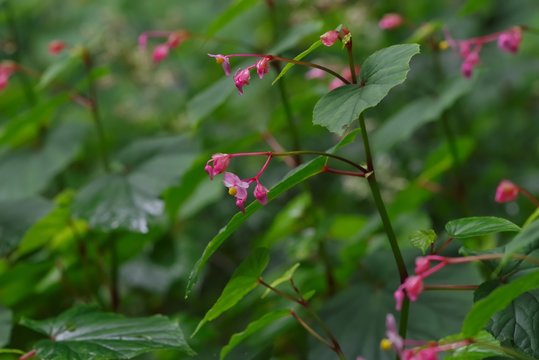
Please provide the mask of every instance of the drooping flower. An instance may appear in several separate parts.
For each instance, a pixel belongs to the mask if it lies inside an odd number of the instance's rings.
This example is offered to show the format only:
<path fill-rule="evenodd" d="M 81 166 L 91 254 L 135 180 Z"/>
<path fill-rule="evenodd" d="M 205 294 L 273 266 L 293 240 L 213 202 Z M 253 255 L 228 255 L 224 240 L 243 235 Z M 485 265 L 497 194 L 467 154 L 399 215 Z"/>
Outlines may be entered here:
<path fill-rule="evenodd" d="M 254 196 L 258 202 L 259 202 L 263 205 L 266 205 L 268 201 L 268 194 L 269 190 L 265 187 L 257 180 L 257 184 L 254 190 Z"/>
<path fill-rule="evenodd" d="M 225 186 L 229 189 L 228 193 L 236 198 L 236 206 L 243 212 L 245 211 L 244 206 L 248 196 L 247 190 L 249 187 L 250 183 L 242 180 L 236 175 L 227 171 L 224 175 L 223 182 Z"/>
<path fill-rule="evenodd" d="M 168 36 L 167 41 L 168 46 L 172 49 L 177 47 L 183 43 L 189 36 L 189 34 L 185 31 L 175 31 L 177 32 L 173 32 Z"/>
<path fill-rule="evenodd" d="M 399 14 L 395 13 L 386 13 L 380 20 L 378 24 L 379 28 L 383 29 L 384 30 L 390 30 L 398 27 L 402 25 L 404 21 L 403 17 Z"/>
<path fill-rule="evenodd" d="M 329 31 L 320 36 L 320 38 L 322 42 L 322 44 L 328 47 L 332 46 L 337 40 L 339 37 L 339 32 L 336 30 L 333 30 Z"/>
<path fill-rule="evenodd" d="M 421 293 L 422 293 L 424 288 L 423 281 L 423 277 L 418 275 L 414 275 L 408 277 L 399 287 L 394 293 L 394 297 L 396 301 L 396 308 L 399 312 L 401 310 L 403 301 L 406 295 L 411 301 L 416 301 Z"/>
<path fill-rule="evenodd" d="M 0 63 L 0 91 L 2 91 L 6 88 L 9 81 L 9 79 L 14 70 L 14 66 L 13 66 L 9 64 L 4 64 Z"/>
<path fill-rule="evenodd" d="M 57 55 L 61 53 L 65 48 L 65 46 L 66 46 L 64 42 L 59 40 L 54 40 L 48 43 L 48 50 L 49 54 L 53 55 Z"/>
<path fill-rule="evenodd" d="M 232 156 L 228 154 L 219 153 L 212 155 L 211 159 L 206 163 L 205 170 L 209 175 L 212 181 L 213 177 L 224 172 L 227 168 L 229 164 L 231 157 Z"/>
<path fill-rule="evenodd" d="M 430 261 L 428 257 L 417 257 L 415 261 L 415 273 L 418 275 L 420 275 L 426 271 L 430 268 Z"/>
<path fill-rule="evenodd" d="M 395 317 L 391 314 L 386 314 L 386 335 L 387 339 L 392 346 L 396 352 L 400 354 L 404 347 L 404 341 L 398 333 Z M 380 345 L 384 348 L 383 344 Z M 387 348 L 387 342 L 385 346 Z M 388 348 L 383 350 L 389 350 Z"/>
<path fill-rule="evenodd" d="M 257 73 L 260 79 L 263 79 L 264 75 L 269 72 L 269 63 L 271 60 L 271 58 L 269 57 L 264 57 L 262 58 L 256 62 L 256 67 Z"/>
<path fill-rule="evenodd" d="M 508 180 L 502 180 L 499 184 L 496 190 L 495 198 L 495 202 L 502 203 L 514 201 L 518 197 L 519 191 L 519 187 L 510 181 Z"/>
<path fill-rule="evenodd" d="M 208 54 L 208 56 L 215 58 L 216 63 L 222 65 L 222 67 L 224 71 L 226 76 L 229 76 L 231 73 L 231 67 L 229 59 L 230 58 L 221 54 Z"/>
<path fill-rule="evenodd" d="M 251 69 L 248 68 L 244 69 L 238 69 L 234 76 L 234 81 L 235 85 L 237 88 L 240 95 L 244 94 L 243 93 L 243 88 L 245 85 L 249 85 L 250 77 L 250 70 Z"/>
<path fill-rule="evenodd" d="M 472 76 L 474 68 L 479 62 L 479 50 L 471 52 L 470 52 L 465 58 L 462 64 L 461 65 L 461 72 L 464 77 L 469 78 Z"/>
<path fill-rule="evenodd" d="M 501 33 L 498 38 L 498 47 L 502 50 L 513 54 L 517 53 L 522 39 L 521 27 L 515 27 Z"/>
<path fill-rule="evenodd" d="M 167 44 L 161 44 L 157 46 L 156 46 L 153 52 L 152 57 L 153 61 L 156 63 L 163 61 L 168 55 L 169 53 L 169 45 Z"/>

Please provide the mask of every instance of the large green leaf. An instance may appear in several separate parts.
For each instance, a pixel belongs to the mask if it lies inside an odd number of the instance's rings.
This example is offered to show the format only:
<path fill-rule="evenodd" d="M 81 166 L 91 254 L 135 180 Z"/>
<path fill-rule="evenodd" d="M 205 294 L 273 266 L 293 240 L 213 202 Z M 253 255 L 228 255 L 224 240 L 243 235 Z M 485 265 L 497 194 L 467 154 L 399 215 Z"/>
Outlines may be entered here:
<path fill-rule="evenodd" d="M 49 339 L 37 342 L 34 347 L 40 359 L 45 360 L 89 360 L 130 359 L 138 355 L 152 351 L 164 349 L 172 349 L 182 351 L 189 354 L 194 354 L 186 342 L 178 323 L 160 315 L 143 318 L 127 318 L 118 314 L 100 312 L 94 307 L 82 305 L 70 309 L 53 319 L 38 321 L 23 318 L 20 324 L 49 337 Z"/>
<path fill-rule="evenodd" d="M 373 133 L 372 140 L 372 146 L 375 152 L 386 151 L 398 142 L 408 139 L 416 129 L 429 122 L 439 119 L 443 112 L 454 104 L 456 100 L 471 90 L 474 82 L 460 76 L 459 77 L 444 85 L 440 91 L 439 96 L 428 96 L 415 100 L 407 105 L 389 119 L 378 129 Z"/>
<path fill-rule="evenodd" d="M 186 293 L 187 298 L 193 286 L 196 282 L 201 271 L 209 259 L 228 237 L 232 235 L 249 217 L 263 206 L 256 201 L 254 201 L 245 208 L 245 212 L 234 215 L 227 225 L 221 229 L 217 235 L 209 242 L 200 258 L 197 262 L 189 277 Z M 268 191 L 268 203 L 286 191 L 299 184 L 311 177 L 321 173 L 326 162 L 325 158 L 320 156 L 296 168 L 288 173 L 283 180 L 282 180 Z M 336 146 L 329 150 L 330 153 L 349 143 L 356 137 L 357 131 L 349 134 L 340 141 Z"/>
<path fill-rule="evenodd" d="M 18 244 L 24 236 L 25 232 L 39 219 L 49 212 L 52 206 L 50 202 L 42 198 L 35 197 L 12 201 L 8 201 L 0 202 L 0 256 L 3 256 L 15 249 Z"/>
<path fill-rule="evenodd" d="M 412 57 L 419 53 L 419 44 L 404 44 L 396 45 L 377 51 L 366 59 L 362 67 L 359 83 L 340 87 L 328 93 L 317 102 L 313 114 L 313 123 L 326 127 L 329 131 L 342 135 L 364 110 L 377 105 L 387 94 L 392 88 L 404 82 L 409 69 L 409 63 Z"/>
<path fill-rule="evenodd" d="M 9 343 L 10 339 L 12 324 L 12 313 L 10 310 L 0 306 L 0 347 L 2 347 Z"/>
<path fill-rule="evenodd" d="M 445 228 L 449 236 L 455 238 L 466 238 L 482 236 L 502 232 L 516 232 L 520 231 L 520 227 L 508 220 L 501 218 L 487 216 L 485 217 L 468 217 L 450 221 L 446 224 Z"/>
<path fill-rule="evenodd" d="M 494 314 L 504 309 L 515 299 L 524 293 L 539 288 L 539 271 L 533 271 L 509 283 L 499 287 L 493 291 L 486 297 L 476 302 L 466 317 L 462 326 L 462 332 L 465 336 L 470 337 L 475 335 L 481 330 L 486 327 L 489 321 Z M 535 328 L 534 333 L 537 333 L 537 328 Z"/>
<path fill-rule="evenodd" d="M 539 221 L 535 221 L 524 228 L 512 241 L 508 243 L 505 249 L 505 254 L 504 261 L 506 261 L 513 255 L 517 253 L 527 255 L 539 247 Z"/>
<path fill-rule="evenodd" d="M 157 139 L 140 140 L 129 146 L 118 155 L 118 161 L 122 163 L 126 171 L 120 174 L 110 174 L 99 177 L 86 186 L 77 194 L 73 207 L 74 214 L 78 217 L 88 220 L 90 226 L 106 230 L 125 229 L 136 232 L 144 233 L 148 232 L 150 222 L 156 217 L 162 215 L 164 207 L 163 201 L 159 197 L 164 190 L 180 179 L 183 173 L 187 171 L 196 157 L 197 146 L 190 139 L 183 137 L 169 137 Z"/>
<path fill-rule="evenodd" d="M 52 179 L 71 162 L 78 152 L 87 133 L 87 126 L 76 123 L 65 123 L 52 130 L 45 140 L 44 146 L 34 149 L 27 148 L 10 151 L 0 155 L 0 195 L 0 201 L 19 199 L 38 194 L 43 191 Z"/>
<path fill-rule="evenodd" d="M 249 337 L 259 332 L 270 325 L 290 315 L 290 310 L 279 310 L 277 311 L 270 312 L 264 315 L 260 318 L 252 322 L 242 331 L 233 335 L 230 339 L 227 345 L 222 348 L 220 354 L 220 359 L 222 360 L 237 346 L 244 341 Z"/>
<path fill-rule="evenodd" d="M 192 336 L 196 334 L 204 324 L 216 318 L 226 311 L 233 307 L 244 297 L 256 287 L 259 279 L 267 265 L 269 261 L 269 251 L 264 248 L 257 248 L 255 252 L 242 262 L 234 272 L 231 279 L 227 284 L 216 302 L 199 323 Z"/>

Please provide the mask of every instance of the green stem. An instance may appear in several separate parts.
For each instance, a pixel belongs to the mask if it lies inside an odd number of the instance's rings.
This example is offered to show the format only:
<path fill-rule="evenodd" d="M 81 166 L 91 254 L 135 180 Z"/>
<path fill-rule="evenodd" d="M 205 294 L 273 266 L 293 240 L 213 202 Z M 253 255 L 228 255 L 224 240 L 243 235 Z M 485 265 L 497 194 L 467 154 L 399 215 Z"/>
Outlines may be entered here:
<path fill-rule="evenodd" d="M 118 254 L 117 249 L 116 238 L 112 237 L 110 243 L 111 247 L 110 251 L 111 261 L 111 280 L 110 289 L 111 303 L 111 307 L 114 312 L 118 311 L 120 302 L 119 285 L 118 276 L 119 278 L 119 269 Z"/>
<path fill-rule="evenodd" d="M 374 164 L 367 131 L 363 115 L 359 115 L 359 120 L 361 131 L 367 162 L 367 170 L 369 171 L 366 175 L 373 198 L 375 203 L 385 231 L 389 241 L 390 245 L 399 273 L 401 285 L 408 276 L 407 270 L 389 217 L 385 205 L 381 196 L 374 169 Z M 409 307 L 406 298 L 405 300 L 401 312 L 401 321 L 399 327 L 399 335 L 405 339 L 406 335 Z"/>
<path fill-rule="evenodd" d="M 91 100 L 90 112 L 97 132 L 102 160 L 102 165 L 106 173 L 110 172 L 110 163 L 107 149 L 106 140 L 104 129 L 101 119 L 99 110 L 97 92 L 95 84 L 92 78 L 93 63 L 91 55 L 87 49 L 82 49 L 82 58 L 85 68 L 88 84 L 89 96 Z"/>
<path fill-rule="evenodd" d="M 357 76 L 355 68 L 355 64 L 353 54 L 352 47 L 350 46 L 346 46 L 348 54 L 350 71 L 351 71 L 352 82 L 353 84 L 357 84 Z"/>

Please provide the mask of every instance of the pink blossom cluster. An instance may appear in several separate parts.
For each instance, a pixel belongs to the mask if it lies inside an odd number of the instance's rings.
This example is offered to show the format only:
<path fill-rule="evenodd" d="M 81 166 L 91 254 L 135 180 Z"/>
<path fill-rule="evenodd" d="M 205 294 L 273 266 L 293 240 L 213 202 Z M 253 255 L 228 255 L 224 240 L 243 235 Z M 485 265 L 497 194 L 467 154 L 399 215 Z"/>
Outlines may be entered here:
<path fill-rule="evenodd" d="M 181 30 L 181 31 L 172 32 L 160 31 L 150 31 L 142 33 L 139 37 L 138 40 L 139 47 L 144 50 L 147 45 L 148 39 L 153 38 L 164 38 L 167 40 L 160 44 L 155 47 L 152 53 L 152 59 L 155 63 L 159 63 L 168 57 L 170 50 L 180 46 L 183 42 L 189 38 L 189 33 L 185 31 Z"/>
<path fill-rule="evenodd" d="M 474 68 L 480 63 L 480 52 L 484 44 L 496 41 L 499 49 L 502 51 L 514 54 L 518 52 L 522 37 L 522 29 L 519 25 L 506 30 L 483 36 L 462 40 L 454 40 L 446 30 L 446 40 L 448 45 L 459 52 L 460 57 L 462 58 L 461 73 L 467 78 L 471 78 Z"/>
<path fill-rule="evenodd" d="M 381 348 L 384 350 L 390 350 L 391 348 L 396 351 L 401 360 L 438 360 L 438 353 L 457 349 L 471 344 L 472 340 L 465 340 L 454 342 L 444 343 L 429 341 L 403 339 L 398 333 L 395 318 L 391 313 L 386 316 L 386 338 L 381 341 Z M 406 346 L 412 346 L 407 348 Z"/>
<path fill-rule="evenodd" d="M 223 183 L 228 189 L 228 193 L 236 198 L 236 205 L 243 213 L 245 210 L 245 206 L 248 196 L 248 189 L 253 182 L 257 182 L 253 194 L 256 200 L 263 205 L 267 204 L 269 190 L 261 184 L 259 179 L 267 167 L 272 157 L 271 153 L 267 154 L 268 158 L 263 166 L 256 176 L 246 179 L 240 179 L 236 174 L 229 172 L 225 172 L 230 162 L 231 158 L 237 156 L 256 155 L 260 155 L 265 153 L 250 153 L 226 154 L 219 153 L 213 155 L 209 161 L 205 164 L 205 170 L 212 181 L 215 176 L 224 172 Z"/>
<path fill-rule="evenodd" d="M 250 84 L 250 72 L 254 67 L 260 79 L 263 79 L 264 75 L 269 72 L 269 64 L 273 59 L 273 57 L 269 55 L 249 54 L 233 54 L 229 55 L 215 54 L 208 54 L 208 56 L 215 58 L 216 63 L 222 65 L 225 75 L 229 76 L 231 73 L 230 57 L 248 56 L 259 57 L 260 59 L 256 61 L 256 63 L 244 69 L 238 69 L 233 77 L 235 85 L 240 95 L 243 95 L 243 87 Z"/>

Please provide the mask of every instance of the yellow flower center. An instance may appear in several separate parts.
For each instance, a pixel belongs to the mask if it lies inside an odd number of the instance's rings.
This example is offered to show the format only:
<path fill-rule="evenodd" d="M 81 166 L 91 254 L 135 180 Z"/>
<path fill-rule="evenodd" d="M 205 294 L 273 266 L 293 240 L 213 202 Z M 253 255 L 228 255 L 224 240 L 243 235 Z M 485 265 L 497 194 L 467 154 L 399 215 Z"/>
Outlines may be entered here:
<path fill-rule="evenodd" d="M 235 196 L 237 193 L 237 188 L 235 187 L 230 187 L 228 191 L 229 194 L 233 196 Z"/>
<path fill-rule="evenodd" d="M 220 65 L 221 64 L 224 62 L 224 59 L 220 57 L 216 57 L 215 60 L 216 63 Z"/>
<path fill-rule="evenodd" d="M 444 40 L 439 43 L 439 49 L 441 50 L 445 50 L 449 48 L 449 43 L 445 40 Z"/>
<path fill-rule="evenodd" d="M 390 340 L 386 338 L 385 338 L 381 340 L 380 344 L 380 348 L 385 351 L 387 351 L 392 349 L 392 344 Z"/>

